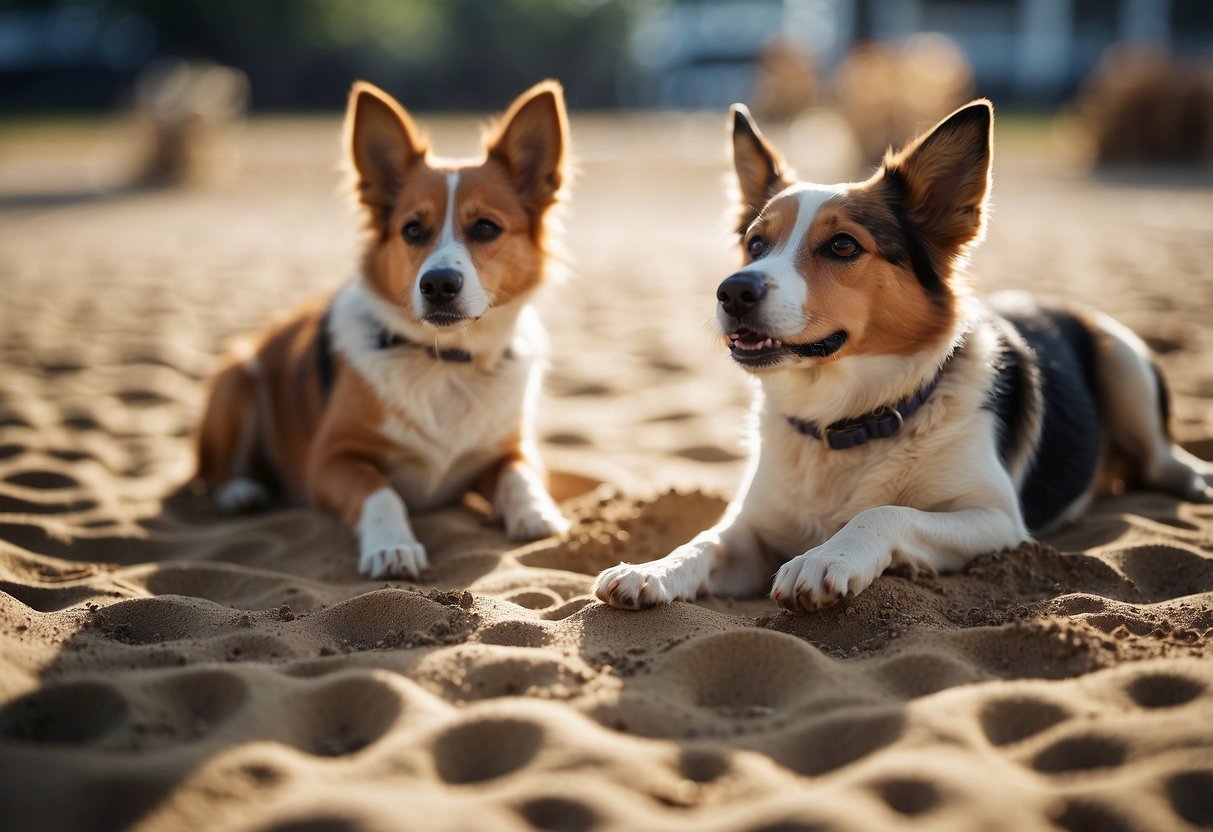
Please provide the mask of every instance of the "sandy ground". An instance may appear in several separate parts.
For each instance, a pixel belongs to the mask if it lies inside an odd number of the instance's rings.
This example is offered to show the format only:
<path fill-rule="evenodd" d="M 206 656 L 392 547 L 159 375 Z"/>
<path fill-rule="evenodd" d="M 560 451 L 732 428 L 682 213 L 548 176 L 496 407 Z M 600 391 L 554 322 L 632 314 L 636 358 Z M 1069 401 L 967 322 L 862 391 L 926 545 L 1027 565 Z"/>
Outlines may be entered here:
<path fill-rule="evenodd" d="M 972 829 L 1162 830 L 1213 827 L 1213 510 L 1136 492 L 1099 502 L 1079 525 L 1016 553 L 978 558 L 963 575 L 914 580 L 888 575 L 852 603 L 814 615 L 791 615 L 766 602 L 716 600 L 626 614 L 590 601 L 590 576 L 610 563 L 656 557 L 714 520 L 741 474 L 748 386 L 712 339 L 713 287 L 730 269 L 722 119 L 693 117 L 581 118 L 573 119 L 581 171 L 567 225 L 573 273 L 542 300 L 554 347 L 539 431 L 551 466 L 609 484 L 565 502 L 577 524 L 570 539 L 515 547 L 471 510 L 457 508 L 417 519 L 435 565 L 431 582 L 378 584 L 357 580 L 352 536 L 328 516 L 297 510 L 229 520 L 161 500 L 188 468 L 188 437 L 201 406 L 202 383 L 224 341 L 351 275 L 357 225 L 336 186 L 336 120 L 259 120 L 241 136 L 242 174 L 204 189 L 95 195 L 87 187 L 119 178 L 126 139 L 77 129 L 0 130 L 0 825 L 7 829 L 671 829 L 675 830 Z M 1138 329 L 1159 352 L 1176 397 L 1177 433 L 1198 454 L 1213 456 L 1213 191 L 1184 175 L 1097 181 L 1073 166 L 1069 146 L 1008 131 L 999 133 L 993 228 L 974 265 L 985 289 L 1024 287 L 1094 302 Z M 458 153 L 473 148 L 470 121 L 440 121 L 438 147 Z M 795 140 L 790 154 L 810 172 L 827 163 Z"/>

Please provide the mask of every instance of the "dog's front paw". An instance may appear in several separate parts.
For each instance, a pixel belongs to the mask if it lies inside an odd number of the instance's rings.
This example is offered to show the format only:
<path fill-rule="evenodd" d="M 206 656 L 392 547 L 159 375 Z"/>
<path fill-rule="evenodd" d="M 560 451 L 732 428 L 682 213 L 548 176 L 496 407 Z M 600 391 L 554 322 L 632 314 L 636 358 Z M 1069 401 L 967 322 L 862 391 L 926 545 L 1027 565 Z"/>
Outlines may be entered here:
<path fill-rule="evenodd" d="M 650 564 L 635 565 L 625 563 L 605 570 L 599 574 L 592 589 L 593 594 L 606 604 L 616 608 L 636 610 L 678 600 L 693 601 L 699 593 L 700 588 L 680 579 L 677 574 Z"/>
<path fill-rule="evenodd" d="M 830 549 L 827 544 L 786 562 L 778 571 L 773 582 L 770 596 L 772 600 L 789 610 L 810 612 L 832 606 L 844 597 L 857 595 L 869 586 L 876 577 L 864 562 L 868 559 L 857 553 L 850 554 Z"/>
<path fill-rule="evenodd" d="M 554 504 L 549 501 L 546 505 L 537 501 L 519 508 L 507 514 L 503 518 L 507 536 L 512 541 L 530 541 L 567 534 L 572 524 L 565 518 Z"/>
<path fill-rule="evenodd" d="M 425 548 L 421 543 L 414 540 L 385 545 L 372 543 L 362 549 L 359 562 L 359 574 L 374 579 L 397 578 L 415 578 L 430 567 Z"/>

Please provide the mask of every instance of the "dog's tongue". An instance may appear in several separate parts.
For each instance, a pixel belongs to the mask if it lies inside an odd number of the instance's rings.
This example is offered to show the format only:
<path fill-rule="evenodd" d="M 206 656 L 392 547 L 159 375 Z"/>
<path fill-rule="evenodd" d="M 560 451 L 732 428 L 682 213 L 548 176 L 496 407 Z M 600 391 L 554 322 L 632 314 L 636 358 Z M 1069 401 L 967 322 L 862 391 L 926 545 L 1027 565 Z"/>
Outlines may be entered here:
<path fill-rule="evenodd" d="M 747 350 L 775 349 L 782 348 L 782 342 L 762 335 L 747 332 L 745 333 L 730 333 L 728 337 L 732 345 L 738 349 Z"/>

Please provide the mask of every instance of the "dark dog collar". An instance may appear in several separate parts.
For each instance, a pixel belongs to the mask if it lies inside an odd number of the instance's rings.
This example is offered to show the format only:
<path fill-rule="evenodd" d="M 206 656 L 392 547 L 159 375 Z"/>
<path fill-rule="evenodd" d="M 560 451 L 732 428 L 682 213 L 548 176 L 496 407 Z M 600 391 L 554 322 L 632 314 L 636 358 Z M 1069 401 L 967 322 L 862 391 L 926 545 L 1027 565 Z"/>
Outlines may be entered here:
<path fill-rule="evenodd" d="M 843 450 L 866 444 L 869 440 L 893 437 L 903 426 L 905 422 L 928 400 L 938 385 L 951 359 L 950 355 L 933 379 L 913 394 L 892 404 L 883 406 L 864 415 L 839 421 L 822 428 L 817 423 L 787 415 L 787 421 L 800 433 L 825 442 L 828 447 L 835 450 Z"/>
<path fill-rule="evenodd" d="M 451 348 L 439 350 L 432 345 L 423 345 L 410 340 L 399 334 L 381 328 L 378 335 L 377 348 L 383 350 L 399 347 L 406 347 L 416 349 L 423 349 L 432 359 L 455 363 L 470 363 L 473 359 L 472 354 L 465 350 L 458 348 Z"/>
<path fill-rule="evenodd" d="M 380 326 L 377 338 L 377 348 L 383 350 L 399 347 L 404 347 L 423 350 L 430 358 L 451 363 L 471 363 L 474 359 L 473 354 L 461 348 L 449 348 L 440 350 L 432 345 L 424 345 L 413 341 L 397 333 L 392 332 Z M 502 358 L 508 360 L 514 358 L 514 352 L 512 347 L 507 347 L 501 354 Z"/>

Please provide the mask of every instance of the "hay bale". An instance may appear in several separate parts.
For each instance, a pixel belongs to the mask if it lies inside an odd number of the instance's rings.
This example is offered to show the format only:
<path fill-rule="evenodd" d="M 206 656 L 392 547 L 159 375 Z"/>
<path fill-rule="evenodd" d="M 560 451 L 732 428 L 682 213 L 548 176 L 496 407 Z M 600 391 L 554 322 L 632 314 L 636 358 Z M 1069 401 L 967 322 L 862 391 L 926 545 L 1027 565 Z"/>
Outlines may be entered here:
<path fill-rule="evenodd" d="M 161 186 L 194 183 L 213 180 L 232 170 L 235 156 L 232 138 L 233 127 L 244 118 L 249 102 L 249 81 L 241 70 L 210 62 L 167 59 L 150 64 L 136 81 L 134 97 L 135 119 L 143 135 L 144 153 L 136 179 L 140 185 Z"/>
<path fill-rule="evenodd" d="M 1206 66 L 1181 62 L 1163 54 L 1115 45 L 1106 51 L 1100 62 L 1083 84 L 1077 99 L 1077 108 L 1082 125 L 1091 137 L 1095 164 L 1099 166 L 1135 164 L 1173 164 L 1184 165 L 1213 163 L 1213 72 Z"/>
<path fill-rule="evenodd" d="M 834 80 L 834 98 L 839 111 L 851 126 L 866 159 L 878 159 L 888 147 L 898 147 L 948 113 L 971 99 L 974 91 L 973 71 L 965 55 L 951 40 L 937 33 L 925 33 L 898 42 L 864 43 L 855 47 L 840 64 Z"/>

